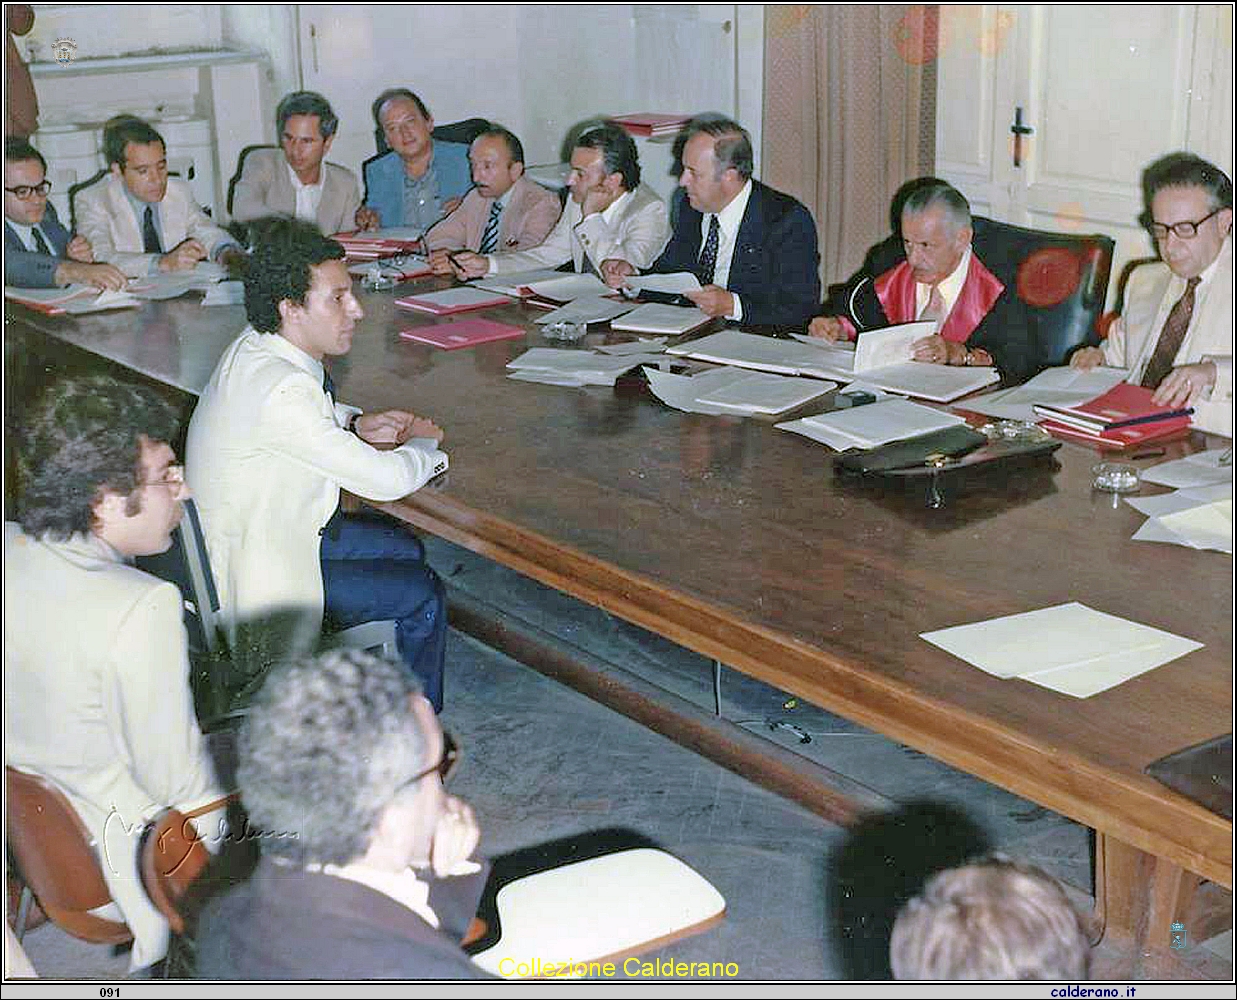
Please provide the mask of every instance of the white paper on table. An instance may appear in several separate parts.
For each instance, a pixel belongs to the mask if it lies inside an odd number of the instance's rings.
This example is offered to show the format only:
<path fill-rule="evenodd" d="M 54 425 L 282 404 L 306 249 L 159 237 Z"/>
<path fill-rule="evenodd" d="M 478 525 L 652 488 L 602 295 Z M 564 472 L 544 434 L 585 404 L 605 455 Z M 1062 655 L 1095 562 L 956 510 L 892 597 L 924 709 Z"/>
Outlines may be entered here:
<path fill-rule="evenodd" d="M 716 388 L 700 393 L 697 398 L 701 404 L 720 407 L 730 412 L 777 414 L 801 405 L 837 387 L 834 382 L 753 371 L 748 371 L 725 387 Z"/>
<path fill-rule="evenodd" d="M 698 398 L 701 393 L 726 387 L 744 376 L 746 372 L 735 368 L 719 367 L 691 376 L 663 372 L 651 367 L 645 367 L 645 372 L 649 381 L 650 390 L 667 405 L 685 412 L 719 415 L 731 412 L 722 407 L 701 403 Z"/>
<path fill-rule="evenodd" d="M 871 369 L 912 360 L 911 345 L 916 341 L 935 333 L 935 323 L 929 321 L 905 323 L 879 329 L 864 331 L 857 336 L 853 371 L 857 374 Z"/>
<path fill-rule="evenodd" d="M 83 314 L 113 309 L 137 307 L 141 305 L 141 300 L 128 292 L 111 290 L 105 290 L 92 298 L 74 298 L 61 303 L 60 307 L 70 314 Z"/>
<path fill-rule="evenodd" d="M 689 272 L 676 272 L 672 273 L 626 277 L 625 282 L 627 288 L 637 291 L 646 290 L 656 292 L 672 294 L 683 294 L 689 291 L 698 291 L 701 287 L 697 276 Z"/>
<path fill-rule="evenodd" d="M 422 234 L 421 230 L 417 227 L 405 226 L 399 226 L 359 232 L 351 238 L 357 239 L 380 240 L 413 241 L 420 239 Z"/>
<path fill-rule="evenodd" d="M 1183 539 L 1186 545 L 1198 549 L 1209 549 L 1233 553 L 1233 529 L 1232 502 L 1230 498 L 1165 515 L 1157 519 L 1162 527 Z"/>
<path fill-rule="evenodd" d="M 1190 455 L 1183 458 L 1160 463 L 1144 471 L 1141 475 L 1142 481 L 1174 488 L 1187 488 L 1205 486 L 1221 483 L 1233 483 L 1233 466 L 1219 466 L 1218 461 L 1227 449 L 1213 449 Z"/>
<path fill-rule="evenodd" d="M 1202 645 L 1154 628 L 1091 609 L 1078 602 L 1071 603 L 971 624 L 924 633 L 920 637 L 991 674 L 1003 678 L 1028 677 L 1073 666 L 1083 671 L 1089 662 L 1121 657 L 1160 648 L 1171 652 L 1152 666 L 1162 663 Z"/>
<path fill-rule="evenodd" d="M 471 286 L 497 292 L 519 298 L 522 290 L 534 283 L 563 277 L 563 273 L 553 269 L 536 269 L 502 275 L 492 275 L 469 282 Z"/>
<path fill-rule="evenodd" d="M 1047 369 L 1020 386 L 991 393 L 967 401 L 964 405 L 967 410 L 1002 419 L 1016 420 L 1033 423 L 1041 418 L 1033 410 L 1034 404 L 1046 404 L 1060 406 L 1077 406 L 1107 391 L 1123 381 L 1127 373 L 1124 369 L 1098 367 L 1087 372 L 1066 366 Z"/>
<path fill-rule="evenodd" d="M 597 295 L 589 295 L 574 300 L 535 319 L 535 325 L 545 325 L 558 322 L 584 324 L 607 321 L 632 310 L 635 304 Z"/>
<path fill-rule="evenodd" d="M 568 302 L 588 296 L 592 297 L 613 294 L 613 290 L 608 287 L 595 274 L 560 274 L 556 277 L 528 283 L 529 289 L 536 295 L 562 302 Z"/>
<path fill-rule="evenodd" d="M 1231 498 L 1233 487 L 1231 483 L 1222 483 L 1209 486 L 1178 490 L 1170 493 L 1146 497 L 1126 497 L 1127 504 L 1147 516 L 1160 517 L 1199 506 Z"/>
<path fill-rule="evenodd" d="M 558 374 L 546 371 L 534 370 L 517 370 L 509 373 L 508 378 L 515 380 L 567 387 L 582 387 L 591 384 L 587 378 L 565 374 Z"/>
<path fill-rule="evenodd" d="M 965 423 L 965 419 L 960 415 L 937 410 L 896 397 L 891 397 L 871 404 L 805 417 L 804 421 L 814 428 L 840 435 L 851 443 L 843 445 L 842 450 L 848 447 L 870 448 L 894 441 L 917 436 Z"/>
<path fill-rule="evenodd" d="M 206 291 L 202 300 L 202 306 L 236 305 L 244 303 L 244 282 L 239 280 L 228 280 L 211 285 Z"/>
<path fill-rule="evenodd" d="M 663 337 L 639 338 L 633 341 L 603 345 L 598 345 L 595 349 L 604 353 L 618 356 L 645 353 L 656 353 L 663 350 L 667 338 Z"/>
<path fill-rule="evenodd" d="M 1023 679 L 1073 697 L 1085 698 L 1113 687 L 1201 647 L 1200 643 L 1170 635 L 1163 643 L 1149 648 L 1110 654 L 1085 663 L 1027 675 Z"/>

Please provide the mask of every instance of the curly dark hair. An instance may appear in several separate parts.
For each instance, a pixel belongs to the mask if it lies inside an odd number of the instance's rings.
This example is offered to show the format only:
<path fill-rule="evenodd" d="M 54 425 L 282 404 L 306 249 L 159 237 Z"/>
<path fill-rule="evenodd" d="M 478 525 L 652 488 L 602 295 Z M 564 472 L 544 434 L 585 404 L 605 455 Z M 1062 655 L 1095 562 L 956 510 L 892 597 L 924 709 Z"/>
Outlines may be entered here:
<path fill-rule="evenodd" d="M 633 191 L 640 185 L 641 173 L 636 144 L 629 134 L 617 125 L 608 122 L 589 129 L 576 138 L 574 147 L 596 149 L 602 152 L 605 174 L 621 173 L 624 190 Z"/>
<path fill-rule="evenodd" d="M 401 663 L 353 649 L 341 649 L 289 661 L 274 667 L 250 706 L 239 735 L 237 779 L 251 823 L 262 833 L 263 852 L 299 864 L 347 864 L 366 854 L 384 809 L 416 770 L 430 743 L 410 708 L 410 697 L 421 690 L 418 682 Z"/>
<path fill-rule="evenodd" d="M 254 247 L 246 266 L 244 281 L 245 304 L 248 320 L 257 331 L 268 333 L 276 333 L 282 323 L 278 308 L 280 302 L 286 300 L 301 306 L 312 283 L 311 267 L 328 260 L 344 258 L 345 251 L 339 243 L 322 235 L 314 224 L 294 219 L 273 217 L 257 220 L 250 225 L 254 236 Z"/>
<path fill-rule="evenodd" d="M 1186 152 L 1175 152 L 1161 157 L 1146 168 L 1142 178 L 1144 202 L 1148 209 L 1154 196 L 1162 189 L 1173 187 L 1200 187 L 1206 192 L 1214 209 L 1233 208 L 1233 192 L 1231 180 L 1224 172 L 1209 162 L 1194 154 Z"/>
<path fill-rule="evenodd" d="M 170 442 L 176 439 L 179 421 L 174 408 L 149 389 L 102 376 L 64 380 L 50 386 L 33 407 L 18 436 L 18 520 L 26 534 L 63 540 L 77 533 L 88 533 L 95 525 L 93 508 L 104 491 L 128 497 L 127 513 L 135 514 L 141 510 L 140 474 L 142 442 Z"/>

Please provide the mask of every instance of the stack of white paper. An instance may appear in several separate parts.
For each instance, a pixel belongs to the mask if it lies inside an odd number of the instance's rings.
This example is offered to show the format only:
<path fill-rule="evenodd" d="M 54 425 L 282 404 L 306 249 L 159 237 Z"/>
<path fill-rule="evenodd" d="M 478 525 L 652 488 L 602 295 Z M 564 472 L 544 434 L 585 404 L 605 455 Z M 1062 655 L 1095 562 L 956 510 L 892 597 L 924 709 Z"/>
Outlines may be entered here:
<path fill-rule="evenodd" d="M 610 294 L 614 294 L 614 290 L 605 285 L 596 275 L 585 273 L 556 273 L 555 277 L 529 282 L 526 287 L 535 295 L 560 302 L 570 302 L 583 297 L 592 297 Z"/>
<path fill-rule="evenodd" d="M 82 314 L 124 308 L 133 308 L 141 305 L 140 300 L 128 292 L 105 290 L 92 297 L 78 297 L 59 303 L 60 307 L 70 314 Z"/>
<path fill-rule="evenodd" d="M 529 286 L 537 282 L 553 280 L 564 277 L 564 273 L 557 270 L 548 268 L 531 270 L 501 275 L 495 275 L 472 281 L 470 285 L 514 297 L 518 297 L 529 294 Z"/>
<path fill-rule="evenodd" d="M 1078 406 L 1104 393 L 1124 380 L 1126 372 L 1121 369 L 1098 367 L 1088 371 L 1066 367 L 1046 369 L 1022 385 L 986 394 L 964 403 L 967 410 L 998 418 L 1035 423 L 1041 418 L 1033 409 L 1034 405 Z"/>
<path fill-rule="evenodd" d="M 1074 697 L 1090 697 L 1201 647 L 1200 643 L 1072 603 L 921 634 L 924 639 L 992 675 L 1005 679 L 1020 678 Z"/>
<path fill-rule="evenodd" d="M 625 278 L 625 288 L 635 292 L 646 290 L 660 293 L 675 294 L 684 294 L 690 291 L 698 291 L 701 287 L 697 276 L 689 272 L 675 272 L 663 274 L 652 274 Z"/>
<path fill-rule="evenodd" d="M 136 297 L 154 301 L 178 297 L 190 291 L 199 290 L 205 291 L 226 277 L 226 273 L 219 265 L 206 261 L 200 261 L 193 269 L 175 272 L 155 272 L 131 279 L 127 290 Z"/>
<path fill-rule="evenodd" d="M 1232 503 L 1233 485 L 1230 480 L 1207 486 L 1198 486 L 1150 497 L 1127 497 L 1125 502 L 1149 518 L 1133 536 L 1133 540 L 1170 543 L 1192 548 L 1233 553 L 1233 518 Z"/>
<path fill-rule="evenodd" d="M 589 351 L 547 348 L 533 348 L 508 363 L 507 367 L 512 370 L 510 378 L 547 384 L 570 386 L 599 385 L 613 385 L 619 376 L 632 368 L 645 363 L 657 364 L 658 358 L 656 354 L 605 355 Z"/>
<path fill-rule="evenodd" d="M 1157 464 L 1141 474 L 1142 481 L 1177 489 L 1208 486 L 1233 482 L 1234 471 L 1232 465 L 1220 465 L 1220 459 L 1227 451 L 1231 456 L 1231 449 L 1212 449 L 1179 459 Z"/>
<path fill-rule="evenodd" d="M 726 413 L 750 414 L 761 413 L 779 413 L 810 401 L 835 387 L 835 383 L 813 379 L 796 378 L 722 367 L 688 377 L 646 369 L 651 391 L 669 405 L 688 412 L 717 414 Z"/>
<path fill-rule="evenodd" d="M 534 322 L 538 325 L 542 325 L 558 322 L 587 324 L 609 320 L 635 309 L 634 303 L 617 300 L 599 295 L 587 295 L 572 301 L 537 318 Z"/>
<path fill-rule="evenodd" d="M 702 311 L 693 307 L 685 307 L 656 303 L 646 303 L 639 306 L 615 321 L 611 321 L 611 329 L 645 333 L 671 335 L 683 334 L 707 323 L 710 317 Z"/>
<path fill-rule="evenodd" d="M 244 303 L 244 285 L 242 280 L 228 280 L 211 285 L 206 291 L 202 301 L 203 306 L 239 305 Z"/>
<path fill-rule="evenodd" d="M 829 412 L 775 425 L 779 428 L 803 435 L 840 451 L 856 448 L 865 450 L 895 441 L 918 436 L 964 423 L 964 418 L 959 415 L 938 410 L 895 397 L 862 406 Z"/>
<path fill-rule="evenodd" d="M 639 338 L 633 341 L 612 344 L 598 345 L 595 350 L 614 355 L 626 355 L 650 352 L 657 353 L 663 351 L 666 338 L 662 337 L 654 337 L 652 338 Z"/>

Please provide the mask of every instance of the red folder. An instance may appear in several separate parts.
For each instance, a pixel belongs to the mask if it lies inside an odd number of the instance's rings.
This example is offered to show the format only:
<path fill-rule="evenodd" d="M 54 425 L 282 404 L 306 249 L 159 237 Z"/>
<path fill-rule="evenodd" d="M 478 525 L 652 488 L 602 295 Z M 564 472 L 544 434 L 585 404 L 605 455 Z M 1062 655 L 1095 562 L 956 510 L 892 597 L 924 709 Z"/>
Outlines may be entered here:
<path fill-rule="evenodd" d="M 1106 432 L 1119 428 L 1187 417 L 1194 411 L 1187 407 L 1172 408 L 1153 403 L 1154 390 L 1123 381 L 1101 395 L 1078 406 L 1066 407 L 1041 404 L 1035 406 L 1036 413 L 1056 423 L 1065 424 L 1087 431 Z"/>
<path fill-rule="evenodd" d="M 400 331 L 400 337 L 448 350 L 458 349 L 492 341 L 515 338 L 524 335 L 526 331 L 522 328 L 485 319 L 472 317 L 456 321 Z"/>
<path fill-rule="evenodd" d="M 1050 419 L 1040 420 L 1038 425 L 1055 437 L 1076 441 L 1104 449 L 1123 449 L 1148 442 L 1183 436 L 1189 432 L 1190 422 L 1188 415 L 1158 421 L 1134 424 L 1100 432 L 1094 432 Z"/>

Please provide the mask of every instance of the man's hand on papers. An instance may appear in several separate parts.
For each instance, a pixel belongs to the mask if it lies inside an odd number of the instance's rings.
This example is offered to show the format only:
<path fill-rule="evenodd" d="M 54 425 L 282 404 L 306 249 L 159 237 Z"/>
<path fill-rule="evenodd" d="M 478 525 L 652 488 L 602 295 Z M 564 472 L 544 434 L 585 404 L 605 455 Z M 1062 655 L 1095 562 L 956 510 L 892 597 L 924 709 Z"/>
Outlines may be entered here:
<path fill-rule="evenodd" d="M 485 276 L 489 270 L 489 260 L 487 256 L 468 251 L 458 251 L 450 254 L 448 259 L 452 270 L 462 281 Z"/>
<path fill-rule="evenodd" d="M 356 418 L 355 427 L 357 435 L 366 442 L 375 445 L 398 445 L 413 437 L 433 438 L 441 442 L 443 431 L 428 419 L 418 417 L 410 412 L 399 410 L 388 410 L 379 412 L 362 414 Z"/>
<path fill-rule="evenodd" d="M 1091 370 L 1104 364 L 1105 358 L 1103 351 L 1097 347 L 1083 347 L 1075 352 L 1070 359 L 1070 367 L 1086 371 Z"/>
<path fill-rule="evenodd" d="M 205 248 L 197 239 L 191 237 L 184 240 L 171 250 L 161 256 L 158 265 L 160 271 L 167 272 L 173 272 L 189 270 L 195 267 L 198 261 L 204 260 L 207 256 Z"/>
<path fill-rule="evenodd" d="M 844 325 L 838 317 L 830 316 L 821 316 L 811 319 L 808 328 L 808 334 L 812 337 L 834 342 L 848 339 Z"/>
<path fill-rule="evenodd" d="M 444 276 L 449 276 L 453 274 L 452 266 L 446 249 L 437 249 L 430 252 L 428 256 L 428 261 L 435 275 Z"/>
<path fill-rule="evenodd" d="M 1208 361 L 1174 368 L 1163 380 L 1153 395 L 1152 400 L 1156 405 L 1176 407 L 1185 406 L 1193 402 L 1206 390 L 1215 384 L 1217 374 L 1214 362 Z"/>
<path fill-rule="evenodd" d="M 356 227 L 360 230 L 374 230 L 380 228 L 381 224 L 381 219 L 378 213 L 373 209 L 362 205 L 357 211 L 354 219 Z"/>
<path fill-rule="evenodd" d="M 91 245 L 87 239 L 79 234 L 74 236 L 68 243 L 66 247 L 66 255 L 70 260 L 83 263 L 94 263 L 93 251 Z"/>
<path fill-rule="evenodd" d="M 118 269 L 109 263 L 87 263 L 71 260 L 64 260 L 58 266 L 55 273 L 56 285 L 65 285 L 77 283 L 90 285 L 103 290 L 121 291 L 126 287 L 128 278 Z"/>
<path fill-rule="evenodd" d="M 718 286 L 711 284 L 703 287 L 697 291 L 689 291 L 684 294 L 702 311 L 712 317 L 726 317 L 732 314 L 734 310 L 734 297 L 732 293 Z"/>
<path fill-rule="evenodd" d="M 917 361 L 949 365 L 960 365 L 965 363 L 966 351 L 965 345 L 948 341 L 937 334 L 914 341 L 912 345 L 912 358 Z"/>
<path fill-rule="evenodd" d="M 632 276 L 637 273 L 633 265 L 622 259 L 611 258 L 603 261 L 601 265 L 601 277 L 609 287 L 618 289 L 624 286 L 626 277 Z"/>

